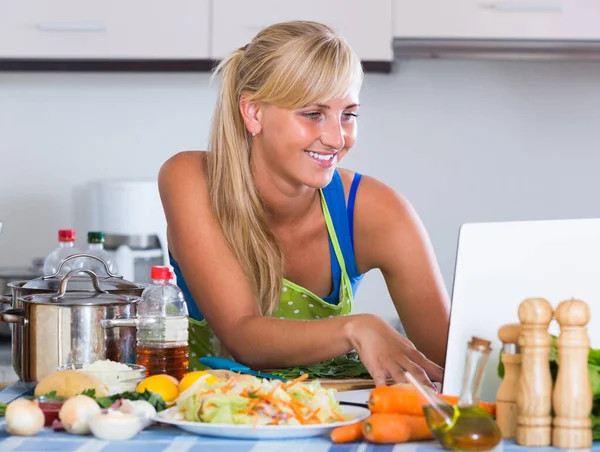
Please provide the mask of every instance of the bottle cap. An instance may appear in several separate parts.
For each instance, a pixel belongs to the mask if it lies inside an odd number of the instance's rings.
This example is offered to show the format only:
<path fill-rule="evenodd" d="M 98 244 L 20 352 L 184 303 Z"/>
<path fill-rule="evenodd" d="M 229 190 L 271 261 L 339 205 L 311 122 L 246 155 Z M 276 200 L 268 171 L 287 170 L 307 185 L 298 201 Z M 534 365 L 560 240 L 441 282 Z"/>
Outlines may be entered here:
<path fill-rule="evenodd" d="M 105 241 L 104 232 L 98 231 L 91 231 L 89 232 L 88 233 L 88 243 L 104 243 Z"/>
<path fill-rule="evenodd" d="M 153 266 L 151 269 L 151 280 L 169 280 L 174 278 L 174 272 L 172 266 Z"/>
<path fill-rule="evenodd" d="M 75 230 L 71 229 L 62 229 L 58 231 L 58 238 L 60 242 L 74 242 L 75 240 Z"/>

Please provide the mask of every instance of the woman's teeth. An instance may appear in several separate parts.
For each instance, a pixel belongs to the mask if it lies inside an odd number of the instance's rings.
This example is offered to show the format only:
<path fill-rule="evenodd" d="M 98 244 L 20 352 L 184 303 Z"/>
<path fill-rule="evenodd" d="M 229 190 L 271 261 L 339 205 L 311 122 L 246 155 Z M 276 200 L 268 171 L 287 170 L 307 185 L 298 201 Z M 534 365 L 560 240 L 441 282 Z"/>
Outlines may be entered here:
<path fill-rule="evenodd" d="M 306 151 L 311 157 L 321 160 L 327 161 L 332 159 L 335 155 L 336 154 L 319 154 L 314 152 Z"/>

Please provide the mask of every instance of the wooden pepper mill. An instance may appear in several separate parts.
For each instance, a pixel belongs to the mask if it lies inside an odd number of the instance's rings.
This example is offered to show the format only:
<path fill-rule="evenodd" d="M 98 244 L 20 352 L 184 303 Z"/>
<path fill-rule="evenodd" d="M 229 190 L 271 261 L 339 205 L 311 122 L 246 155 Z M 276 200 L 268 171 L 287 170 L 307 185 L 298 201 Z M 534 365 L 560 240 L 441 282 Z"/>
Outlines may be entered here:
<path fill-rule="evenodd" d="M 516 441 L 519 445 L 534 447 L 542 447 L 551 445 L 551 409 L 552 383 L 549 362 L 549 355 L 551 344 L 551 338 L 548 331 L 549 324 L 553 317 L 553 306 L 544 298 L 531 298 L 523 301 L 519 306 L 518 313 L 522 326 L 519 342 L 521 354 L 521 371 L 518 388 L 517 399 L 517 407 L 518 411 Z"/>
<path fill-rule="evenodd" d="M 521 324 L 506 324 L 499 329 L 498 336 L 503 345 L 501 353 L 501 360 L 504 366 L 504 376 L 496 395 L 496 421 L 501 431 L 504 438 L 515 438 L 517 427 L 517 396 L 519 381 L 521 370 L 521 357 L 518 342 L 521 329 Z"/>
<path fill-rule="evenodd" d="M 560 336 L 557 341 L 559 368 L 553 394 L 553 406 L 555 414 L 552 441 L 553 446 L 559 448 L 592 448 L 592 436 L 591 423 L 592 395 L 588 371 L 588 358 L 590 343 L 586 326 L 590 318 L 590 311 L 588 306 L 585 302 L 573 299 L 561 302 L 556 310 L 556 318 L 561 328 Z"/>

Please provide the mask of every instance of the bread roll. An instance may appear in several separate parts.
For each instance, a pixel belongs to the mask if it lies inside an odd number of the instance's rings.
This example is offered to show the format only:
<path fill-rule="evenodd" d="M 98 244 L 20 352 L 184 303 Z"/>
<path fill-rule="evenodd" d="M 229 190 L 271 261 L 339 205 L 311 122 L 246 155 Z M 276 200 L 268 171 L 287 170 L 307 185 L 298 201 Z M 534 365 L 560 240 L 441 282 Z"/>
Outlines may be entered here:
<path fill-rule="evenodd" d="M 36 396 L 47 394 L 56 390 L 56 395 L 60 397 L 69 397 L 80 394 L 85 390 L 94 389 L 96 397 L 103 397 L 108 396 L 109 392 L 107 388 L 100 379 L 90 374 L 76 370 L 61 370 L 53 373 L 42 379 L 37 385 L 34 392 Z"/>

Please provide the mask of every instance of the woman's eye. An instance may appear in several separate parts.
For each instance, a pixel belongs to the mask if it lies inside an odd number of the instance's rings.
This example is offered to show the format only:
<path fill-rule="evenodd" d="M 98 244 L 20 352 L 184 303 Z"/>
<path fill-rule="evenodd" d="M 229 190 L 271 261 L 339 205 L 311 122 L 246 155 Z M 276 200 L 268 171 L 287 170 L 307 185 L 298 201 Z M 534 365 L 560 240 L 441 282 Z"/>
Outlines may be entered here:
<path fill-rule="evenodd" d="M 304 116 L 310 119 L 318 119 L 321 117 L 321 113 L 319 112 L 307 112 L 303 113 Z"/>
<path fill-rule="evenodd" d="M 348 120 L 352 120 L 358 117 L 358 114 L 356 113 L 344 113 L 343 115 L 344 119 Z"/>

